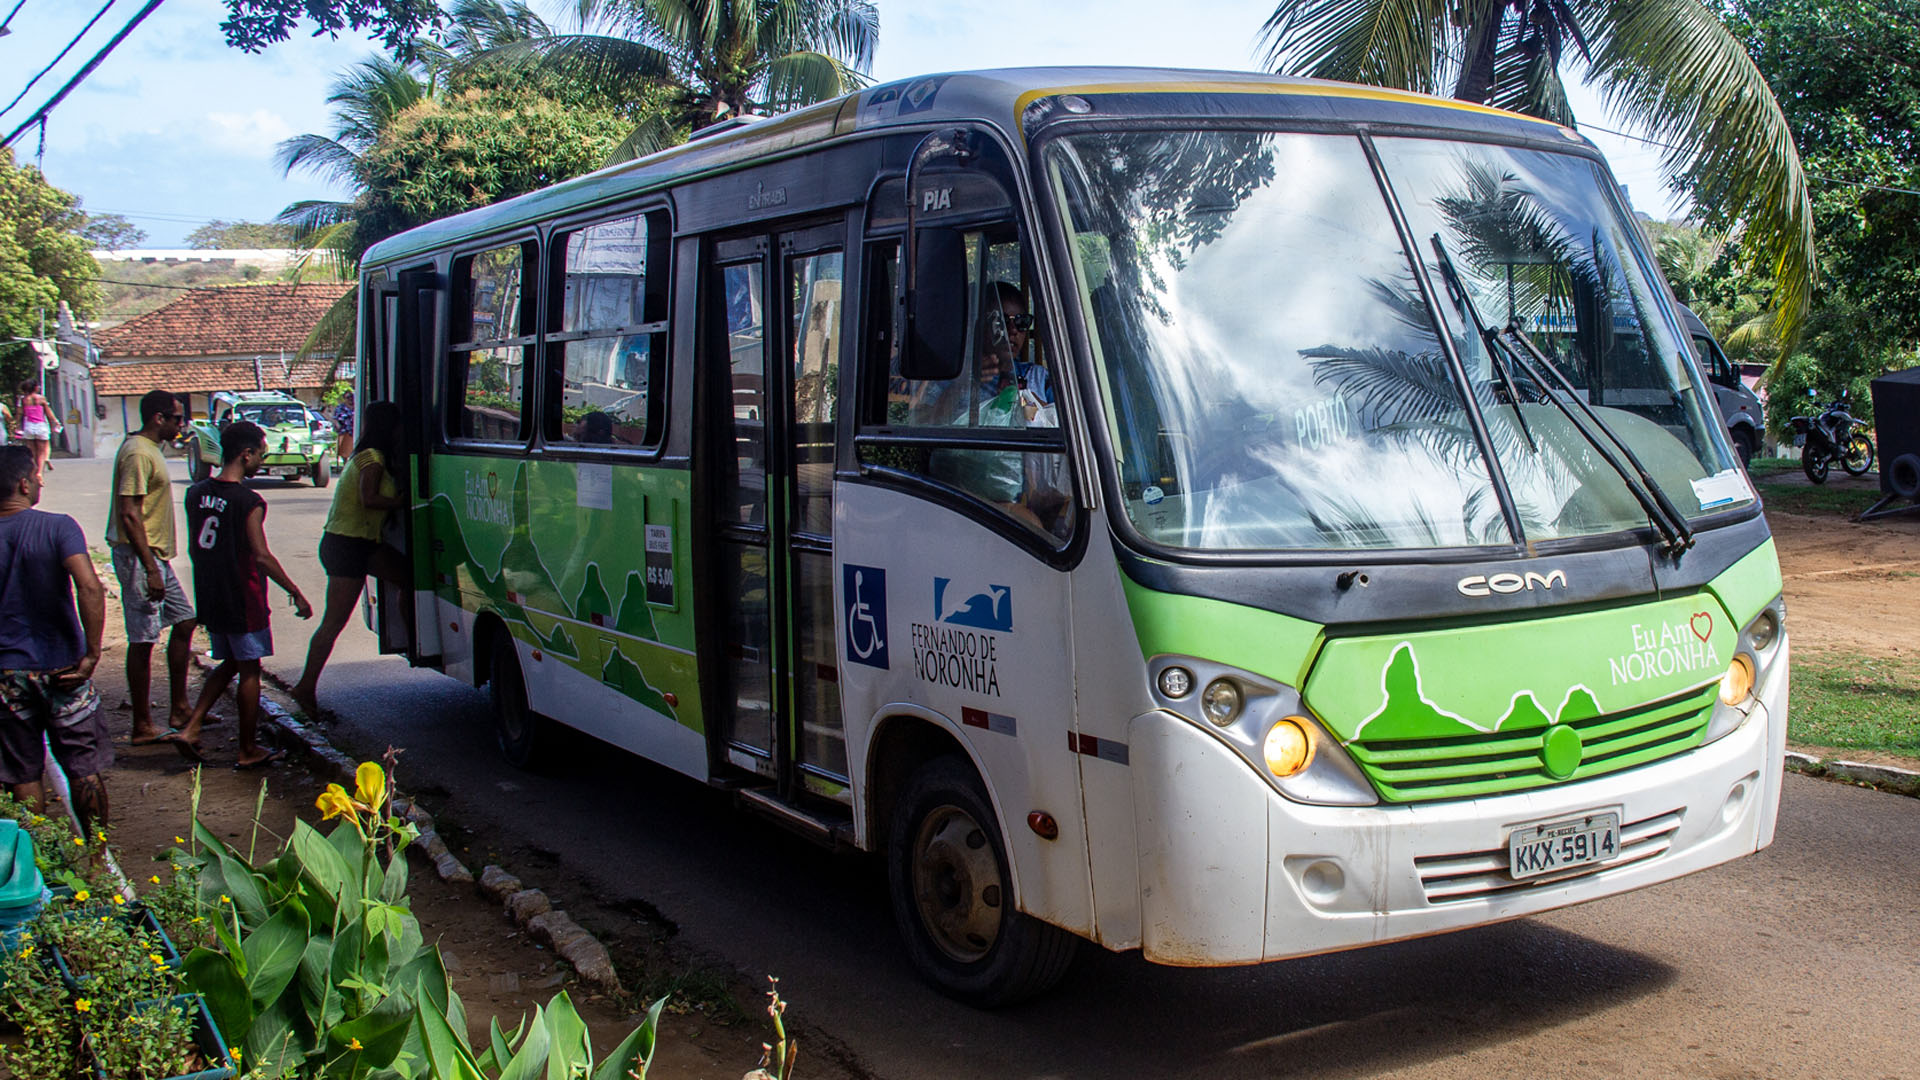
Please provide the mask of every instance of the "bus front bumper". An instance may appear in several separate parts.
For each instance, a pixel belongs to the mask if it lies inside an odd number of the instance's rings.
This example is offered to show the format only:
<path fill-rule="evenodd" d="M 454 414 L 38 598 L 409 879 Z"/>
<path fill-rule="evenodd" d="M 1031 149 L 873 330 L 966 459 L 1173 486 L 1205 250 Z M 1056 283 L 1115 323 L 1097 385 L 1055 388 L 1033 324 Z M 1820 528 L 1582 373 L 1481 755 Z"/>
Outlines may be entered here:
<path fill-rule="evenodd" d="M 1133 720 L 1131 742 L 1139 855 L 1140 943 L 1147 960 L 1173 965 L 1221 965 L 1282 959 L 1432 934 L 1543 912 L 1668 880 L 1754 852 L 1771 842 L 1777 815 L 1785 743 L 1787 670 L 1785 644 L 1747 722 L 1717 741 L 1667 760 L 1578 783 L 1483 798 L 1369 807 L 1312 806 L 1285 799 L 1205 731 L 1170 713 L 1152 712 Z M 1507 874 L 1507 837 L 1517 828 L 1605 813 L 1617 814 L 1622 849 L 1612 860 L 1567 877 L 1518 882 Z"/>

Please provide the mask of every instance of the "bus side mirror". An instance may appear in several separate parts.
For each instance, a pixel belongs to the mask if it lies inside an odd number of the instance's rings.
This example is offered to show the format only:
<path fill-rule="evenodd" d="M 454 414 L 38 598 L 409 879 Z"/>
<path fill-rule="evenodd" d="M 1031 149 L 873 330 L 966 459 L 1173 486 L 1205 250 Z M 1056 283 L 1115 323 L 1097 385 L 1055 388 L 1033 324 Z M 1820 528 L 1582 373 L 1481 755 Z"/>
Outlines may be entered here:
<path fill-rule="evenodd" d="M 931 226 L 913 231 L 913 287 L 907 293 L 907 333 L 900 374 L 907 380 L 951 380 L 959 375 L 964 365 L 967 298 L 966 247 L 961 230 Z"/>

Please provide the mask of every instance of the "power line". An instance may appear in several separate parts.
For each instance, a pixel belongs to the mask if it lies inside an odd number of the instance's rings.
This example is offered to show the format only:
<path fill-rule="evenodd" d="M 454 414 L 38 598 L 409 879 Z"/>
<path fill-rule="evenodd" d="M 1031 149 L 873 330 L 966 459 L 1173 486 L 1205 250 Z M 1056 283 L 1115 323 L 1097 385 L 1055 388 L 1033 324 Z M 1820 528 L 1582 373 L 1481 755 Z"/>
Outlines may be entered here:
<path fill-rule="evenodd" d="M 33 75 L 19 93 L 4 107 L 0 109 L 0 116 L 9 111 L 22 100 L 35 84 L 63 59 L 92 29 L 114 4 L 117 0 L 107 0 L 106 4 L 91 18 L 77 35 L 46 65 Z"/>
<path fill-rule="evenodd" d="M 159 7 L 163 0 L 149 0 L 130 22 L 118 32 L 44 105 L 0 142 L 0 147 L 11 145 L 19 136 L 37 123 L 43 123 L 48 114 L 103 61 L 142 22 Z"/>
<path fill-rule="evenodd" d="M 6 30 L 12 19 L 19 11 L 23 7 L 26 0 L 18 0 L 12 9 L 4 19 L 0 19 L 0 36 L 11 32 Z"/>
<path fill-rule="evenodd" d="M 1808 173 L 1807 178 L 1827 183 L 1885 192 L 1920 196 L 1920 190 L 1824 176 Z M 1593 130 L 1679 153 L 1691 153 L 1690 149 L 1589 123 L 1581 123 L 1580 129 Z"/>

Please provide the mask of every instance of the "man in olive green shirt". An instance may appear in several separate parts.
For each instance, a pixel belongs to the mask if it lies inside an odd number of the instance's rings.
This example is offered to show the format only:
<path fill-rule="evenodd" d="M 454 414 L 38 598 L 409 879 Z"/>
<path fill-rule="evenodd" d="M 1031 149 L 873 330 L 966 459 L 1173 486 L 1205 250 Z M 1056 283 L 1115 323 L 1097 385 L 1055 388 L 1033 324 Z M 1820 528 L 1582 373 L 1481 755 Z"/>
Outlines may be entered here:
<path fill-rule="evenodd" d="M 106 533 L 120 589 L 128 641 L 126 668 L 132 708 L 132 742 L 135 746 L 161 741 L 172 728 L 183 725 L 192 713 L 187 692 L 187 668 L 195 622 L 193 607 L 168 562 L 176 550 L 173 484 L 161 446 L 178 436 L 183 418 L 174 394 L 156 389 L 140 400 L 141 429 L 126 438 L 115 458 L 112 496 Z M 167 656 L 170 685 L 169 726 L 157 726 L 150 713 L 151 653 L 163 630 L 170 627 Z"/>

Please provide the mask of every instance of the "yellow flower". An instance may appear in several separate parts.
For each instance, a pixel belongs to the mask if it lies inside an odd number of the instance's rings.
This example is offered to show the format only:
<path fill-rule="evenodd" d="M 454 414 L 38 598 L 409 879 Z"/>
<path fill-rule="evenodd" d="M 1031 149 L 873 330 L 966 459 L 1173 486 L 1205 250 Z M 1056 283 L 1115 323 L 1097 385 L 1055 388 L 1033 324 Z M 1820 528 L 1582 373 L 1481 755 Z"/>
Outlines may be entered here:
<path fill-rule="evenodd" d="M 34 950 L 34 946 L 32 942 L 28 940 L 23 946 L 19 954 L 21 958 L 30 957 Z"/>
<path fill-rule="evenodd" d="M 229 1052 L 232 1059 L 237 1066 L 241 1062 L 242 1052 L 239 1047 L 230 1047 Z"/>
<path fill-rule="evenodd" d="M 158 875 L 152 875 L 149 880 L 152 883 L 157 885 L 162 883 Z"/>
<path fill-rule="evenodd" d="M 323 819 L 328 820 L 341 816 L 356 816 L 354 802 L 339 783 L 331 783 L 316 799 L 316 807 L 322 811 Z"/>
<path fill-rule="evenodd" d="M 162 967 L 166 966 L 166 960 L 162 955 L 155 953 L 149 953 L 149 959 L 155 963 L 157 967 Z"/>
<path fill-rule="evenodd" d="M 107 841 L 107 836 L 104 831 L 96 830 L 95 834 L 97 841 L 104 843 Z"/>
<path fill-rule="evenodd" d="M 82 889 L 77 891 L 74 898 L 78 902 L 84 902 L 90 899 L 90 893 L 86 890 Z"/>
<path fill-rule="evenodd" d="M 124 896 L 116 893 L 112 897 L 113 903 L 117 905 L 123 905 L 127 902 Z"/>
<path fill-rule="evenodd" d="M 89 999 L 83 998 L 79 998 L 74 1003 L 77 1011 L 86 1012 L 91 1011 L 91 1003 Z"/>
<path fill-rule="evenodd" d="M 359 1051 L 363 1049 L 363 1046 L 357 1038 L 350 1039 L 348 1046 L 348 1049 L 352 1051 Z"/>
<path fill-rule="evenodd" d="M 222 894 L 219 898 L 219 902 L 223 904 L 229 904 L 233 902 L 228 895 Z"/>
<path fill-rule="evenodd" d="M 76 846 L 80 846 L 84 847 L 85 843 L 84 839 L 80 837 L 74 837 L 71 842 Z"/>
<path fill-rule="evenodd" d="M 185 839 L 176 835 L 172 840 L 176 843 L 186 843 Z"/>
<path fill-rule="evenodd" d="M 356 800 L 368 808 L 376 808 L 384 805 L 387 789 L 387 780 L 383 768 L 376 762 L 364 762 L 356 769 Z"/>

